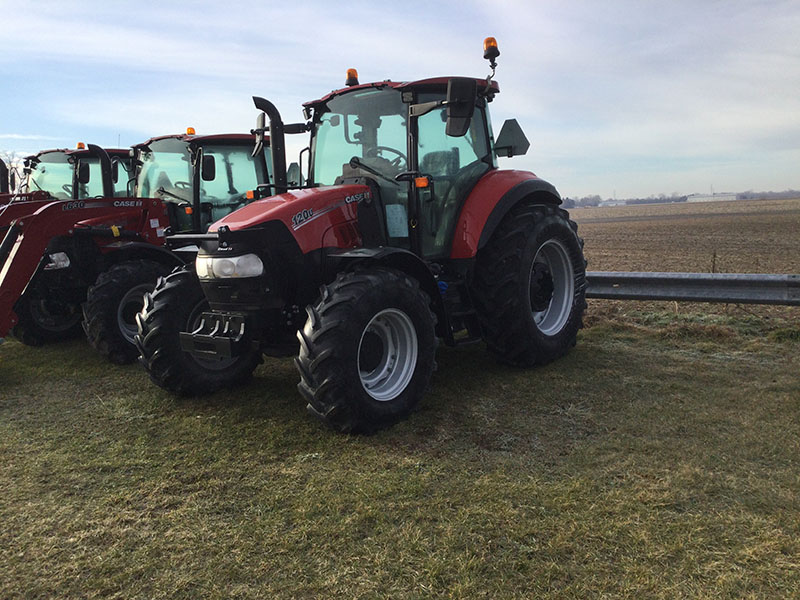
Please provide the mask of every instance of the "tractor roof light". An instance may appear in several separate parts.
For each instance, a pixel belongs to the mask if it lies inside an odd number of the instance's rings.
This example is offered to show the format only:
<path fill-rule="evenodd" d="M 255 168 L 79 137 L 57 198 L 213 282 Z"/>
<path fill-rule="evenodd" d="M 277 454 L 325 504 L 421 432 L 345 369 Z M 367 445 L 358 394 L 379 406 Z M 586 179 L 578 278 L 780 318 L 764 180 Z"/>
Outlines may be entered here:
<path fill-rule="evenodd" d="M 85 143 L 83 142 L 78 142 L 76 146 L 76 149 L 80 150 L 84 150 L 86 147 Z"/>
<path fill-rule="evenodd" d="M 196 131 L 194 127 L 187 127 L 186 132 L 187 135 L 196 135 Z"/>
<path fill-rule="evenodd" d="M 484 58 L 489 60 L 492 71 L 490 75 L 486 79 L 487 93 L 490 88 L 491 81 L 495 74 L 496 66 L 497 66 L 496 59 L 500 54 L 496 39 L 493 37 L 487 37 L 484 41 Z"/>
<path fill-rule="evenodd" d="M 349 87 L 359 85 L 357 69 L 351 68 L 346 71 L 346 80 L 345 85 Z"/>

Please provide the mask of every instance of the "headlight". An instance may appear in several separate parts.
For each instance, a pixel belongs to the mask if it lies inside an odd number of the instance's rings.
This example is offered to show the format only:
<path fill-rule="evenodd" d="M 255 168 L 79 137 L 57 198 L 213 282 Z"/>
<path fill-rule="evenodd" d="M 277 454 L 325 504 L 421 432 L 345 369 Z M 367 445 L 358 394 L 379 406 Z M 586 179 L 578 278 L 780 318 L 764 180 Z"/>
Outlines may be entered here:
<path fill-rule="evenodd" d="M 218 257 L 198 256 L 195 262 L 196 271 L 200 279 L 227 278 L 237 278 L 256 277 L 263 273 L 263 264 L 260 258 L 254 254 L 245 254 L 245 255 L 234 257 Z"/>
<path fill-rule="evenodd" d="M 49 263 L 44 266 L 44 270 L 57 270 L 67 268 L 71 265 L 69 257 L 66 253 L 62 252 L 58 252 L 49 255 Z"/>

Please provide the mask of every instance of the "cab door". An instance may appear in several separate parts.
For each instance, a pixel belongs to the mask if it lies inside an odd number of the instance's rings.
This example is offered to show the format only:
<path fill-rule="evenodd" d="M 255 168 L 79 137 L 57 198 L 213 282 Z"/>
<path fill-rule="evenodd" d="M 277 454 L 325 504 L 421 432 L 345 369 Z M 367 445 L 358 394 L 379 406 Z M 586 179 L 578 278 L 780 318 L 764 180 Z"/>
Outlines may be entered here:
<path fill-rule="evenodd" d="M 419 174 L 430 178 L 429 187 L 416 188 L 416 205 L 418 209 L 418 233 L 421 252 L 425 258 L 435 258 L 449 255 L 453 234 L 453 229 L 464 200 L 478 181 L 494 164 L 494 157 L 490 147 L 484 100 L 481 106 L 476 107 L 469 128 L 464 136 L 454 137 L 446 135 L 446 111 L 444 107 L 433 110 L 417 118 L 417 145 L 416 152 Z M 441 98 L 432 94 L 420 94 L 418 101 L 422 103 Z"/>

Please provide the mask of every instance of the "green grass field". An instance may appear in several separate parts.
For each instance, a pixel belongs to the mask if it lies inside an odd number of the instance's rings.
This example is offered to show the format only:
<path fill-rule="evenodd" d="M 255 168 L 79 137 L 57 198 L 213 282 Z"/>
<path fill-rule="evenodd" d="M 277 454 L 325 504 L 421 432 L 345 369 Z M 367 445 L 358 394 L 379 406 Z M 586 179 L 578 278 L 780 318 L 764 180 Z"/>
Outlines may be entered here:
<path fill-rule="evenodd" d="M 174 399 L 151 385 L 139 367 L 108 367 L 80 341 L 36 350 L 11 341 L 0 348 L 0 521 L 0 595 L 4 598 L 160 598 L 383 597 L 402 598 L 659 597 L 785 598 L 800 595 L 800 384 L 797 377 L 800 323 L 739 313 L 717 316 L 632 311 L 606 302 L 566 359 L 532 371 L 505 368 L 489 361 L 480 346 L 440 351 L 434 388 L 410 420 L 372 437 L 350 437 L 332 433 L 308 417 L 294 388 L 297 378 L 290 361 L 266 361 L 247 388 L 202 399 Z"/>
<path fill-rule="evenodd" d="M 370 438 L 335 434 L 309 417 L 295 389 L 298 377 L 290 360 L 266 360 L 248 387 L 203 398 L 177 399 L 154 387 L 137 364 L 122 368 L 108 365 L 79 341 L 32 349 L 10 340 L 0 348 L 0 598 L 620 598 L 800 598 L 800 309 L 755 309 L 591 301 L 577 347 L 563 359 L 533 371 L 497 366 L 480 346 L 439 350 L 432 389 L 411 419 Z"/>

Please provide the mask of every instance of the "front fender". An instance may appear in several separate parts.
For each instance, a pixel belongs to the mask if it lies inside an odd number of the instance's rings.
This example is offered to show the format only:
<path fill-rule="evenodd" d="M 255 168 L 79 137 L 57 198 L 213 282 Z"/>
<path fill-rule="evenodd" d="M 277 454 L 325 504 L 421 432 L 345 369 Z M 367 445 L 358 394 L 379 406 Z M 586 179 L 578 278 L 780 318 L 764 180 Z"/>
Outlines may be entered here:
<path fill-rule="evenodd" d="M 479 249 L 485 245 L 502 219 L 514 205 L 525 198 L 534 197 L 537 202 L 557 205 L 561 203 L 560 196 L 554 186 L 530 172 L 513 170 L 492 170 L 483 176 L 470 193 L 463 206 L 456 225 L 450 258 L 457 259 L 473 258 Z"/>

